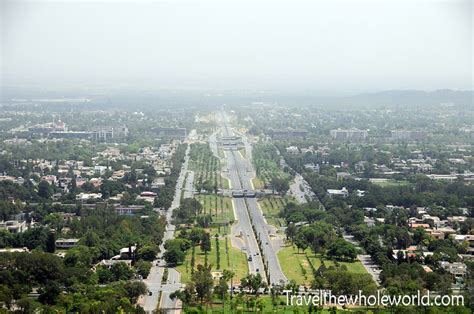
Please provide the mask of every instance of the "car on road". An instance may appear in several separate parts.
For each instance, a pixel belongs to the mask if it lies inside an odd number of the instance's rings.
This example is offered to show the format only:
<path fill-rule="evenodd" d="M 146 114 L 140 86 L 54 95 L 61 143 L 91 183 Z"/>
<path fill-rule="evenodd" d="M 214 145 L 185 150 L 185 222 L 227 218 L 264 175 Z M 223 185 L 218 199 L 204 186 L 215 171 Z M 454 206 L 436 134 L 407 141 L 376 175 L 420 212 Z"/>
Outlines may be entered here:
<path fill-rule="evenodd" d="M 253 260 L 251 256 L 249 258 L 248 256 L 248 261 L 252 261 Z"/>
<path fill-rule="evenodd" d="M 256 272 L 259 272 L 259 268 L 256 268 Z"/>

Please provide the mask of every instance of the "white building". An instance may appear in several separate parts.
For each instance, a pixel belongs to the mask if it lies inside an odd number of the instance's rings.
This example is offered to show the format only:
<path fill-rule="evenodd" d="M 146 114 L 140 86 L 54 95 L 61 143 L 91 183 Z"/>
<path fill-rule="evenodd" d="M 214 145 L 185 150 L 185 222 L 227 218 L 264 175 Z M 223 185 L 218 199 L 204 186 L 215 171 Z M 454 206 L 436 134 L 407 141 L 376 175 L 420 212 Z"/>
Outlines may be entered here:
<path fill-rule="evenodd" d="M 332 198 L 333 196 L 346 198 L 350 195 L 349 194 L 348 190 L 344 187 L 343 188 L 339 190 L 337 189 L 328 189 L 327 192 Z"/>
<path fill-rule="evenodd" d="M 0 221 L 0 230 L 7 230 L 11 233 L 22 233 L 28 229 L 28 227 L 26 223 L 26 221 L 11 220 L 9 221 Z"/>
<path fill-rule="evenodd" d="M 56 248 L 63 249 L 68 249 L 73 247 L 77 245 L 79 241 L 79 239 L 77 239 L 73 238 L 69 239 L 60 238 L 55 241 L 56 247 Z"/>

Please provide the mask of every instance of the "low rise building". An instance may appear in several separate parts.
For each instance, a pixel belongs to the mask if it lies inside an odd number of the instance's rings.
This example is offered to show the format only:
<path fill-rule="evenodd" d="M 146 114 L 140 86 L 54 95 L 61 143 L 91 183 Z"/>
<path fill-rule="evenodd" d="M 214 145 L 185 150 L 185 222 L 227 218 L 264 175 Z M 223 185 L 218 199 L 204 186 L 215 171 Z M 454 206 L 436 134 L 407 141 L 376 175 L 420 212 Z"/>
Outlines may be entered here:
<path fill-rule="evenodd" d="M 358 141 L 362 141 L 367 139 L 368 135 L 368 131 L 366 130 L 362 130 L 354 128 L 352 129 L 339 129 L 331 130 L 330 133 L 331 137 L 335 140 L 343 140 Z"/>
<path fill-rule="evenodd" d="M 331 197 L 341 197 L 346 198 L 350 195 L 349 194 L 348 190 L 344 187 L 343 188 L 339 190 L 340 189 L 328 189 L 327 192 Z"/>
<path fill-rule="evenodd" d="M 79 241 L 79 239 L 77 239 L 73 238 L 69 239 L 60 238 L 55 241 L 56 247 L 56 248 L 63 249 L 68 249 L 73 247 L 77 245 Z"/>
<path fill-rule="evenodd" d="M 28 225 L 27 225 L 26 221 L 11 220 L 7 221 L 0 221 L 0 230 L 6 230 L 14 234 L 18 233 L 22 233 L 28 229 Z"/>

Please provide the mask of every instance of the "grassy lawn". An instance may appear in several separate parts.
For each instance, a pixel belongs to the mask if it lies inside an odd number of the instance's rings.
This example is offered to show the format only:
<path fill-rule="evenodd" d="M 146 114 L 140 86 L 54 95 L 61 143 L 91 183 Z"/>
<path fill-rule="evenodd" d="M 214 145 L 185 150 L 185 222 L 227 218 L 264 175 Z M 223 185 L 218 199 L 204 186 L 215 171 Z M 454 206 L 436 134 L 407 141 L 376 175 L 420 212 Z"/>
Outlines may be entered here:
<path fill-rule="evenodd" d="M 243 278 L 248 272 L 248 265 L 246 255 L 239 250 L 232 247 L 230 239 L 227 240 L 228 246 L 228 250 L 226 250 L 226 243 L 225 238 L 219 239 L 220 263 L 220 270 L 227 269 L 234 271 L 235 275 L 234 279 L 234 283 L 239 283 L 241 278 Z M 181 280 L 184 284 L 190 282 L 191 274 L 191 260 L 192 250 L 190 249 L 183 264 L 178 266 L 177 269 L 181 274 Z M 212 271 L 217 271 L 217 263 L 216 244 L 214 236 L 215 233 L 211 233 L 211 252 L 208 253 L 208 264 L 212 265 Z M 195 248 L 195 267 L 200 264 L 204 266 L 205 256 L 198 245 Z"/>
<path fill-rule="evenodd" d="M 292 247 L 293 246 L 289 246 L 282 249 L 278 252 L 278 257 L 282 270 L 286 277 L 290 280 L 295 280 L 299 284 L 306 285 L 310 285 L 311 281 L 313 278 L 311 268 L 306 258 L 306 253 L 297 253 L 297 250 Z"/>
<path fill-rule="evenodd" d="M 254 187 L 254 189 L 263 189 L 264 187 L 264 183 L 260 178 L 256 177 L 255 176 L 252 180 L 252 183 Z"/>
<path fill-rule="evenodd" d="M 311 270 L 310 261 L 316 269 L 320 267 L 322 260 L 327 267 L 334 266 L 334 261 L 325 258 L 320 255 L 314 255 L 308 248 L 303 254 L 302 250 L 298 253 L 297 249 L 290 245 L 285 247 L 278 252 L 278 257 L 284 274 L 291 280 L 295 280 L 298 284 L 309 285 L 313 279 L 312 268 Z M 358 261 L 353 262 L 339 262 L 339 264 L 346 266 L 349 272 L 364 274 L 366 271 L 362 264 Z"/>
<path fill-rule="evenodd" d="M 230 184 L 228 179 L 223 177 L 221 176 L 223 175 L 219 175 L 222 177 L 218 180 L 220 180 L 220 187 L 224 189 L 228 189 L 230 188 Z"/>
<path fill-rule="evenodd" d="M 184 308 L 184 313 L 255 313 L 256 309 L 258 311 L 255 307 L 254 296 L 244 296 L 234 295 L 233 299 L 228 298 L 224 305 L 221 300 L 214 299 L 212 304 L 208 304 L 206 312 L 206 306 L 200 306 L 198 305 Z M 262 311 L 259 313 L 304 313 L 304 310 L 307 310 L 307 307 L 300 307 L 298 312 L 295 312 L 296 307 L 286 306 L 286 296 L 277 296 L 276 301 L 276 305 L 273 305 L 270 295 L 260 295 L 256 302 Z M 323 313 L 330 313 L 328 312 L 320 312 Z"/>
<path fill-rule="evenodd" d="M 290 178 L 290 174 L 284 172 L 280 166 L 280 157 L 276 155 L 275 147 L 271 144 L 265 143 L 260 143 L 255 145 L 252 154 L 252 162 L 255 167 L 257 175 L 259 181 L 255 182 L 254 180 L 254 185 L 256 189 L 270 184 L 272 177 L 285 178 Z"/>
<path fill-rule="evenodd" d="M 256 311 L 259 313 L 282 313 L 286 314 L 303 313 L 310 313 L 308 310 L 308 306 L 296 306 L 286 305 L 286 295 L 277 296 L 274 304 L 269 295 L 260 295 L 256 302 L 259 305 L 255 308 L 255 296 L 244 296 L 234 295 L 233 299 L 228 298 L 224 305 L 221 300 L 214 299 L 212 303 L 207 305 L 207 312 L 206 309 L 206 305 L 185 306 L 183 313 L 255 313 Z M 332 310 L 318 308 L 317 313 L 321 314 L 338 313 L 336 314 L 349 313 L 366 313 L 370 314 L 375 313 L 384 314 L 393 313 L 393 310 L 363 308 L 342 309 Z"/>
<path fill-rule="evenodd" d="M 222 166 L 219 158 L 215 157 L 212 152 L 208 144 L 200 143 L 195 143 L 191 145 L 189 165 L 189 170 L 193 170 L 195 172 L 194 181 L 195 185 L 198 189 L 205 182 L 209 182 L 213 187 L 224 188 L 228 188 L 228 180 L 227 180 L 221 176 L 221 170 Z"/>
<path fill-rule="evenodd" d="M 199 195 L 195 195 L 195 199 L 201 203 L 203 207 L 203 214 L 210 214 L 214 223 L 222 223 L 227 222 L 232 223 L 235 219 L 232 204 L 231 198 L 213 194 L 201 194 Z"/>
<path fill-rule="evenodd" d="M 218 156 L 223 159 L 225 158 L 225 154 L 223 149 L 219 147 L 218 150 Z"/>
<path fill-rule="evenodd" d="M 274 196 L 270 196 L 259 200 L 258 202 L 266 219 L 269 224 L 279 227 L 281 226 L 285 226 L 285 222 L 283 218 L 278 217 L 281 211 L 287 203 L 289 201 L 285 198 Z"/>
<path fill-rule="evenodd" d="M 399 181 L 393 180 L 390 180 L 386 181 L 377 181 L 371 182 L 381 187 L 398 186 L 407 186 L 411 184 L 409 181 L 403 180 Z"/>

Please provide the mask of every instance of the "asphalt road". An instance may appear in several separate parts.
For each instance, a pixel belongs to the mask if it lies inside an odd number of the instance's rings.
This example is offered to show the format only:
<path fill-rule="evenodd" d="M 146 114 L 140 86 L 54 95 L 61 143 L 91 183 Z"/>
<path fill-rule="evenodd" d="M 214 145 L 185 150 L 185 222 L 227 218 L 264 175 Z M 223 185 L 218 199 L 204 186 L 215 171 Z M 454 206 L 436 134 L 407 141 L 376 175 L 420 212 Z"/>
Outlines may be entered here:
<path fill-rule="evenodd" d="M 275 241 L 271 240 L 277 236 L 274 229 L 267 224 L 255 198 L 245 198 L 245 201 L 254 225 L 255 226 L 256 236 L 260 238 L 262 245 L 262 252 L 265 257 L 268 267 L 270 277 L 269 280 L 270 284 L 280 283 L 280 281 L 288 282 L 280 267 L 276 252 L 278 249 L 273 247 Z M 242 189 L 252 190 L 251 180 L 255 175 L 251 161 L 242 157 L 241 153 L 234 153 L 235 160 L 242 182 Z"/>
<path fill-rule="evenodd" d="M 370 255 L 366 254 L 360 254 L 356 256 L 363 265 L 367 271 L 372 277 L 375 283 L 379 286 L 381 282 L 380 279 L 381 268 L 373 261 Z M 351 243 L 357 247 L 358 249 L 362 250 L 359 244 L 355 239 L 354 236 L 344 233 L 343 236 L 345 240 Z"/>
<path fill-rule="evenodd" d="M 296 173 L 294 181 L 290 186 L 290 193 L 300 205 L 301 204 L 307 203 L 307 199 L 312 200 L 316 199 L 316 196 L 302 176 L 298 173 Z M 301 191 L 300 187 L 303 187 L 303 191 Z"/>
<path fill-rule="evenodd" d="M 194 188 L 194 171 L 187 171 L 188 174 L 185 182 L 183 198 L 193 198 L 195 189 Z"/>
<path fill-rule="evenodd" d="M 162 292 L 160 305 L 160 309 L 164 310 L 168 313 L 180 313 L 181 307 L 177 300 L 170 298 L 170 295 L 177 290 L 181 289 L 180 277 L 180 273 L 171 267 L 168 272 L 168 278 L 165 284 L 164 283 L 161 290 Z"/>
<path fill-rule="evenodd" d="M 171 224 L 172 218 L 172 213 L 174 209 L 179 207 L 180 204 L 181 194 L 188 165 L 190 147 L 188 146 L 184 163 L 177 181 L 175 192 L 171 207 L 166 213 L 166 218 L 167 224 L 162 243 L 160 246 L 160 252 L 153 264 L 148 277 L 143 281 L 147 286 L 148 290 L 151 294 L 147 294 L 143 297 L 139 299 L 138 304 L 142 306 L 146 313 L 151 313 L 157 309 L 159 300 L 158 297 L 161 291 L 162 292 L 160 308 L 171 309 L 171 308 L 176 309 L 180 307 L 180 301 L 176 299 L 174 300 L 170 299 L 169 295 L 173 292 L 181 288 L 180 277 L 179 273 L 175 270 L 171 268 L 168 269 L 168 278 L 171 283 L 163 285 L 162 284 L 163 273 L 166 265 L 162 257 L 165 251 L 164 244 L 167 240 L 174 238 L 175 226 Z M 192 186 L 193 179 L 186 181 L 191 181 Z"/>
<path fill-rule="evenodd" d="M 259 266 L 259 272 L 264 276 L 263 267 L 263 262 L 267 263 L 269 272 L 268 283 L 273 284 L 282 282 L 287 282 L 287 279 L 281 270 L 276 252 L 276 248 L 273 247 L 272 238 L 276 236 L 272 227 L 268 226 L 258 205 L 256 198 L 234 198 L 235 211 L 237 215 L 238 223 L 236 230 L 241 230 L 247 238 L 249 252 L 247 254 L 254 254 L 252 261 L 254 263 L 249 263 L 249 268 L 251 272 L 255 267 Z M 250 144 L 243 138 L 246 149 L 246 159 L 237 151 L 226 151 L 228 173 L 225 173 L 230 180 L 232 189 L 254 190 L 250 180 L 256 175 L 250 160 L 251 152 Z M 231 136 L 235 135 L 233 129 L 227 126 L 227 121 L 222 132 L 224 136 Z M 256 238 L 260 238 L 262 245 L 262 252 L 265 262 L 261 255 L 255 255 L 256 250 L 259 251 Z M 254 234 L 251 224 L 252 219 L 256 233 Z"/>

